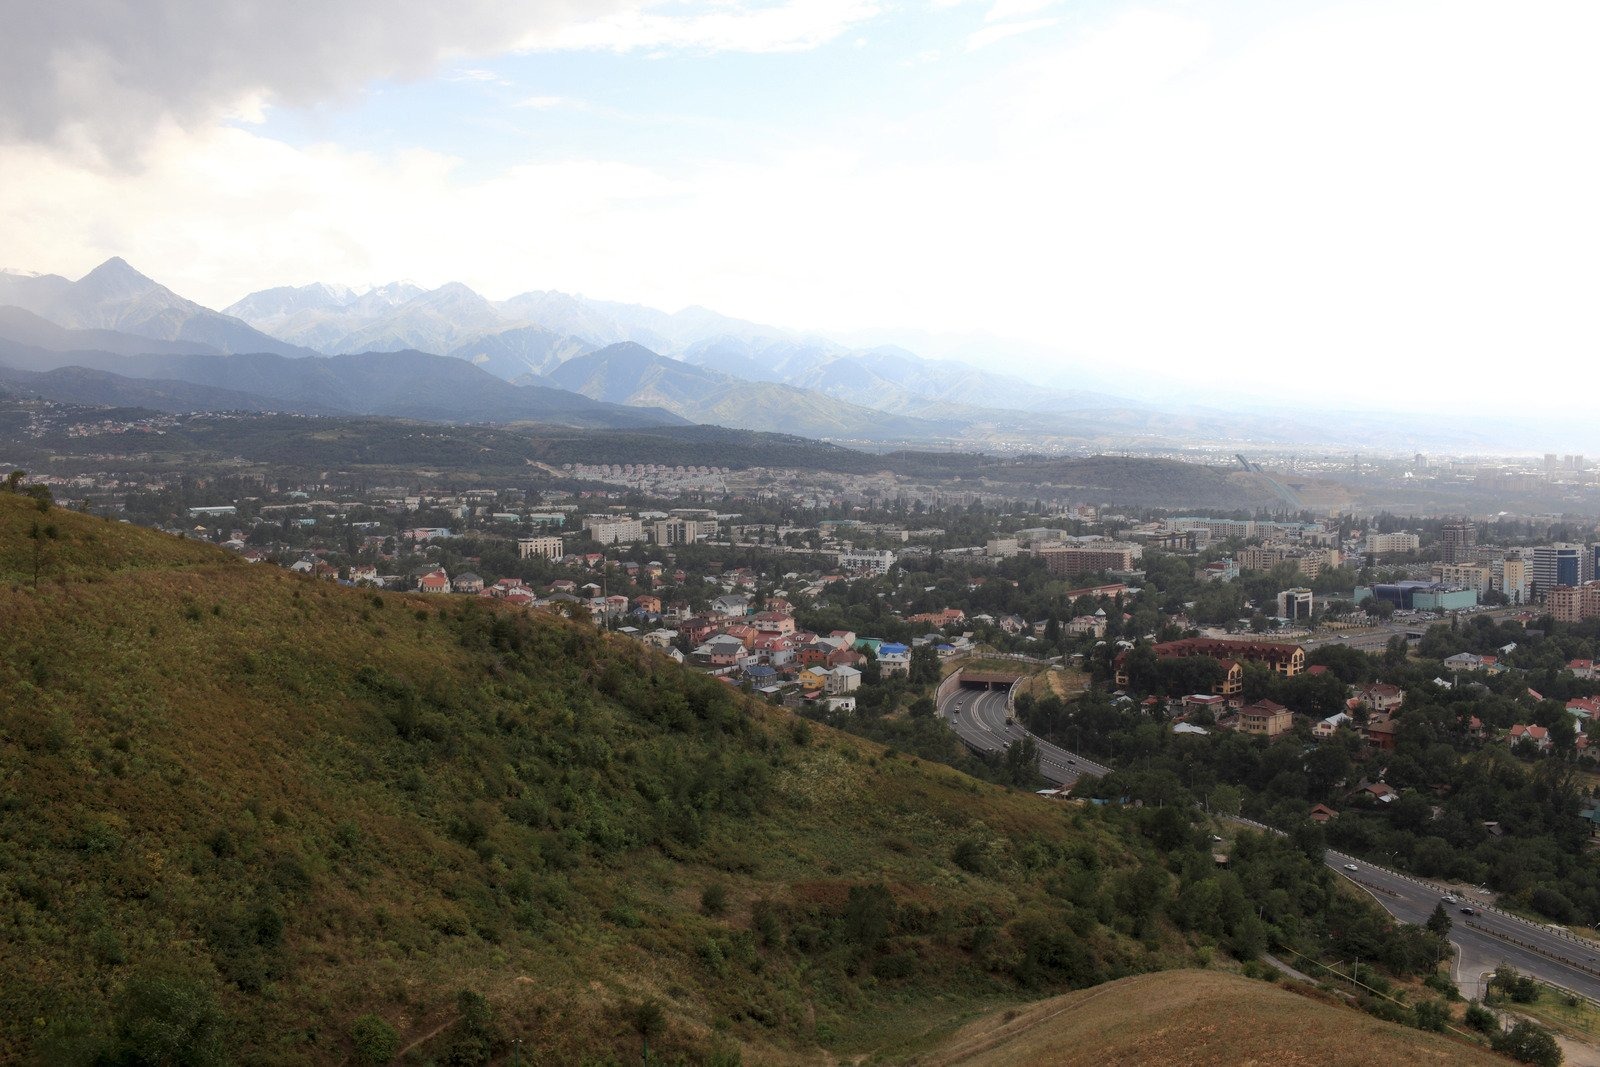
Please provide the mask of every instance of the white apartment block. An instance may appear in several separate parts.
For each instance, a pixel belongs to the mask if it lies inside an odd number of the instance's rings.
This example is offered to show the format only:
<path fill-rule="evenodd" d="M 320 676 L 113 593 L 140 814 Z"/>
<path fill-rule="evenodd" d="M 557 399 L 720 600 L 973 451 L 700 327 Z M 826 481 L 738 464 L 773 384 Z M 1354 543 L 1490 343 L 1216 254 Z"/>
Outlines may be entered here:
<path fill-rule="evenodd" d="M 852 549 L 839 552 L 838 563 L 841 570 L 864 572 L 875 576 L 885 574 L 897 561 L 896 553 L 886 550 L 857 550 Z"/>
<path fill-rule="evenodd" d="M 1420 537 L 1414 533 L 1396 532 L 1394 533 L 1367 533 L 1365 550 L 1367 554 L 1379 555 L 1417 551 L 1420 546 Z"/>
<path fill-rule="evenodd" d="M 600 516 L 592 516 L 584 520 L 583 529 L 597 542 L 603 545 L 610 545 L 640 541 L 644 540 L 645 534 L 642 520 L 635 518 Z"/>
<path fill-rule="evenodd" d="M 519 538 L 517 544 L 520 559 L 543 558 L 553 560 L 560 559 L 565 553 L 562 537 L 554 536 L 533 537 Z"/>

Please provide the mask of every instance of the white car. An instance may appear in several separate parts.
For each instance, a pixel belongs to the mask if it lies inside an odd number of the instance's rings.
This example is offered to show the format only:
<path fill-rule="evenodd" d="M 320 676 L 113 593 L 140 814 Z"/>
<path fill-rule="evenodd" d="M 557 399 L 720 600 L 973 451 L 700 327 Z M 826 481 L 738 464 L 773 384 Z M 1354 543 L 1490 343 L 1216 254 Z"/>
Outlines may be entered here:
<path fill-rule="evenodd" d="M 1343 865 L 1345 870 L 1353 872 L 1358 870 L 1358 866 L 1353 863 L 1348 863 Z"/>

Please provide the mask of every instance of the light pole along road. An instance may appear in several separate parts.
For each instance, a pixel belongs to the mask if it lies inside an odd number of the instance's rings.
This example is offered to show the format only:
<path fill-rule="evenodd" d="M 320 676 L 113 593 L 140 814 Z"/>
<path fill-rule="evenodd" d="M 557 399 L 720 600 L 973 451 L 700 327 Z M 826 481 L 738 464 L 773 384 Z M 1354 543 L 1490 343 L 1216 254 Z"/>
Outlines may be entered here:
<path fill-rule="evenodd" d="M 1548 983 L 1600 1002 L 1600 944 L 1506 913 L 1468 895 L 1445 905 L 1453 922 L 1450 939 L 1459 949 L 1453 977 L 1465 997 L 1481 996 L 1480 975 L 1504 963 Z M 1040 775 L 1053 784 L 1070 787 L 1083 773 L 1102 777 L 1110 772 L 1107 767 L 1036 737 L 1008 718 L 1006 690 L 958 687 L 941 701 L 939 711 L 964 743 L 979 753 L 1001 753 L 1012 743 L 1032 736 L 1040 752 Z M 1442 887 L 1330 850 L 1323 857 L 1330 868 L 1363 888 L 1395 918 L 1413 924 L 1423 925 L 1446 894 Z M 1272 834 L 1282 832 L 1247 819 L 1236 819 L 1240 823 Z"/>

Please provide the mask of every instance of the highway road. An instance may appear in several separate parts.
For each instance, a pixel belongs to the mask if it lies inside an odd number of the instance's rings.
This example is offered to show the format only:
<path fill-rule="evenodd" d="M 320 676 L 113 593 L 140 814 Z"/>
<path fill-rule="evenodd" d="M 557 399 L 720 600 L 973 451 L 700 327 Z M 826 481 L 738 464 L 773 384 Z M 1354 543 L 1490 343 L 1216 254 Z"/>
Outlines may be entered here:
<path fill-rule="evenodd" d="M 1482 997 L 1481 975 L 1504 963 L 1542 980 L 1600 1001 L 1600 945 L 1560 930 L 1505 913 L 1470 893 L 1445 904 L 1453 923 L 1450 938 L 1458 951 L 1452 977 L 1465 997 Z M 1362 887 L 1395 918 L 1412 924 L 1423 925 L 1446 894 L 1446 888 L 1331 850 L 1325 854 L 1325 861 L 1332 870 Z M 1273 833 L 1279 832 L 1250 820 L 1234 820 Z"/>
<path fill-rule="evenodd" d="M 1446 905 L 1453 923 L 1450 940 L 1458 950 L 1453 977 L 1465 997 L 1481 997 L 1480 975 L 1504 963 L 1549 983 L 1600 1002 L 1600 944 L 1499 911 L 1483 899 L 1468 895 Z M 1363 888 L 1398 920 L 1419 925 L 1425 923 L 1446 892 L 1442 887 L 1330 850 L 1324 860 L 1332 870 Z M 1006 691 L 959 688 L 938 709 L 966 745 L 980 752 L 997 752 L 1031 734 L 1006 716 Z M 1069 786 L 1085 773 L 1102 776 L 1110 772 L 1105 766 L 1035 737 L 1040 753 L 1040 775 L 1052 783 Z M 1273 834 L 1280 831 L 1246 819 L 1235 819 L 1241 824 Z"/>
<path fill-rule="evenodd" d="M 1007 692 L 1002 689 L 989 690 L 963 687 L 951 694 L 939 709 L 963 742 L 976 751 L 990 753 L 1002 751 L 1012 743 L 1032 735 L 1019 724 L 1007 721 Z M 1085 772 L 1099 777 L 1109 773 L 1109 768 L 1034 736 L 1034 741 L 1040 750 L 1040 774 L 1051 783 L 1071 786 Z"/>
<path fill-rule="evenodd" d="M 1339 634 L 1324 633 L 1298 641 L 1308 652 L 1323 645 L 1344 644 L 1365 652 L 1382 652 L 1391 636 L 1403 635 L 1408 631 L 1426 631 L 1430 626 L 1449 623 L 1448 617 L 1442 616 L 1431 620 L 1399 619 L 1372 627 L 1346 631 Z M 1520 608 L 1500 608 L 1461 616 L 1462 625 L 1478 614 L 1483 614 L 1497 622 L 1510 618 L 1526 609 Z"/>

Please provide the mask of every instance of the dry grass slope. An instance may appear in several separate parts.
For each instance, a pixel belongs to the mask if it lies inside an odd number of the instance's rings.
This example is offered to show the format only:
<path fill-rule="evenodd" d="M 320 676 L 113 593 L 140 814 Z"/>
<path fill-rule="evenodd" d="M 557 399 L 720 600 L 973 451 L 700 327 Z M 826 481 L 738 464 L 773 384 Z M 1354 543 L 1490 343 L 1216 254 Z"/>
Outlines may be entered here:
<path fill-rule="evenodd" d="M 788 716 L 586 627 L 457 598 L 372 594 L 243 563 L 208 547 L 0 494 L 0 876 L 0 1062 L 25 1058 L 45 1035 L 91 1034 L 115 1013 L 131 976 L 153 966 L 176 971 L 214 1000 L 239 1061 L 285 1064 L 344 1060 L 354 1019 L 377 1014 L 408 1040 L 452 1017 L 462 988 L 488 997 L 502 1038 L 517 1035 L 548 1064 L 637 1051 L 626 1005 L 655 997 L 667 1014 L 657 1051 L 699 1059 L 721 1045 L 742 1048 L 749 1063 L 800 1062 L 901 1046 L 994 1005 L 1184 961 L 1187 949 L 1167 927 L 1136 939 L 1103 926 L 1117 881 L 1140 864 L 1139 846 L 1099 822 L 818 727 L 802 729 Z M 33 523 L 49 527 L 39 587 L 31 585 Z M 715 908 L 701 904 L 710 885 L 725 889 Z"/>
<path fill-rule="evenodd" d="M 1262 982 L 1220 972 L 1185 970 L 1133 977 L 1036 1003 L 1010 1018 L 993 1014 L 961 1029 L 934 1052 L 910 1061 L 922 1067 L 1098 1067 L 1115 1064 L 1251 1067 L 1369 1067 L 1374 1063 L 1503 1067 L 1508 1061 L 1477 1046 L 1375 1019 L 1355 1009 L 1324 1002 Z"/>

